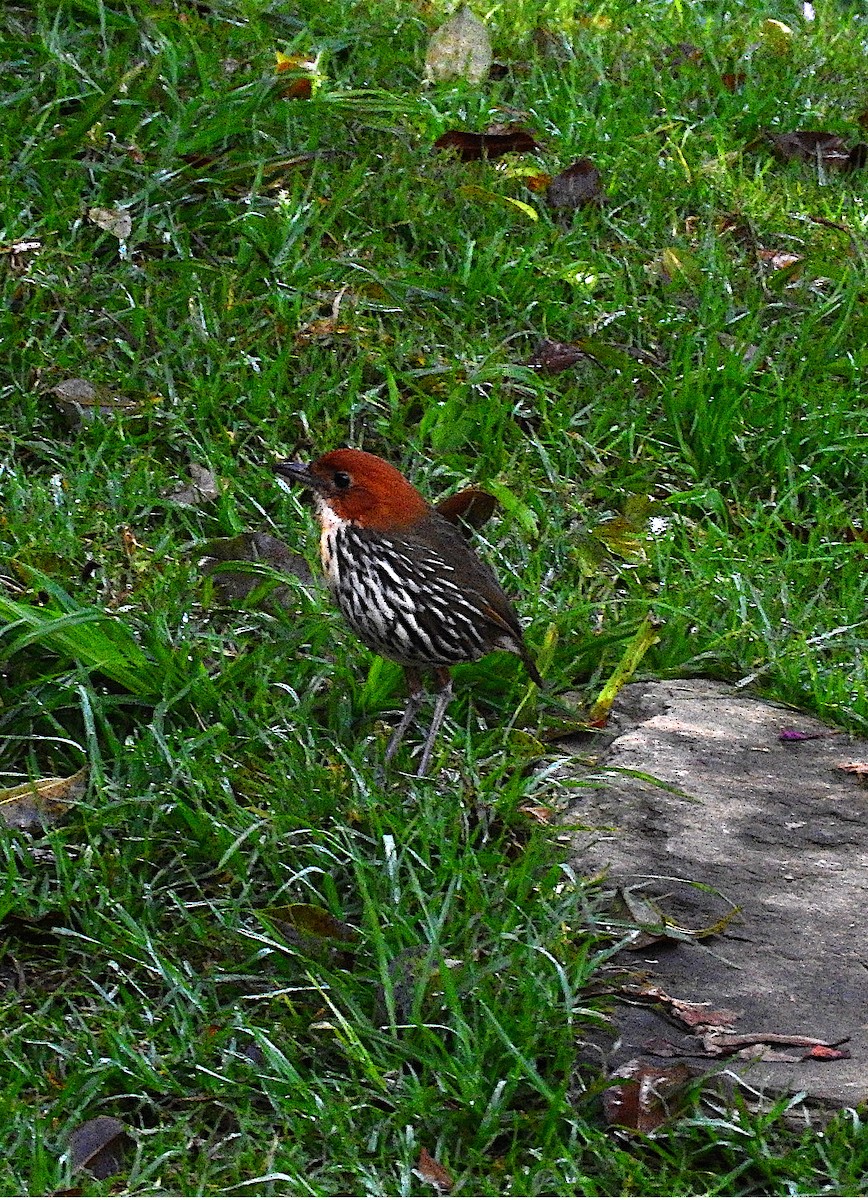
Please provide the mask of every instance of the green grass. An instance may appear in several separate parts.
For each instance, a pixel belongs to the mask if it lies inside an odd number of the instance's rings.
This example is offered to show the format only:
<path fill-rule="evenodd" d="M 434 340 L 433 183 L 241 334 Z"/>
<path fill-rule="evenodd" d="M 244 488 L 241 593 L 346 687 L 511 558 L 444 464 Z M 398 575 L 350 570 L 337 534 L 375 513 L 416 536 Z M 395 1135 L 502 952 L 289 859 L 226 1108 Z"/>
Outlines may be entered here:
<path fill-rule="evenodd" d="M 395 0 L 183 5 L 64 0 L 7 7 L 0 18 L 3 102 L 0 432 L 0 787 L 90 766 L 91 789 L 54 831 L 3 834 L 2 1187 L 32 1194 L 69 1186 L 68 1135 L 92 1116 L 119 1116 L 135 1136 L 118 1180 L 75 1179 L 87 1193 L 432 1194 L 413 1172 L 423 1145 L 454 1174 L 458 1194 L 860 1194 L 868 1181 L 863 1116 L 844 1112 L 822 1134 L 695 1089 L 684 1116 L 656 1138 L 627 1138 L 603 1126 L 597 1073 L 581 1054 L 589 1030 L 603 1018 L 606 946 L 587 937 L 595 890 L 570 871 L 567 847 L 520 808 L 563 801 L 557 757 L 539 742 L 567 688 L 594 697 L 650 608 L 665 622 L 647 670 L 735 679 L 859 733 L 867 731 L 865 518 L 866 174 L 825 174 L 809 163 L 778 163 L 758 140 L 762 132 L 826 128 L 858 141 L 868 24 L 857 5 L 818 0 L 813 23 L 794 5 L 605 2 L 577 13 L 572 4 L 508 0 L 486 14 L 506 76 L 483 86 L 421 86 L 425 41 L 444 10 Z M 316 544 L 307 510 L 277 489 L 268 466 L 277 453 L 305 455 L 358 444 L 396 461 L 433 498 L 475 481 L 502 500 L 486 551 L 528 621 L 531 646 L 550 645 L 550 698 L 529 709 L 524 674 L 510 655 L 462 669 L 431 780 L 376 775 L 400 688 L 398 669 L 374 660 L 340 627 L 320 589 L 289 581 L 287 605 L 224 606 L 198 565 L 203 543 L 248 529 L 272 533 L 312 558 Z M 518 164 L 553 174 L 585 154 L 600 168 L 608 202 L 564 220 L 507 162 L 461 164 L 430 149 L 442 131 L 516 119 L 534 130 L 543 150 Z M 70 424 L 47 389 L 75 376 L 139 404 L 137 414 Z M 585 341 L 596 357 L 555 377 L 525 366 L 540 337 Z M 320 83 L 311 100 L 284 100 L 275 51 L 319 54 Z M 187 507 L 171 498 L 195 462 L 215 472 L 220 497 Z M 124 244 L 87 218 L 89 208 L 129 208 L 133 230 Z M 344 925 L 287 929 L 284 909 L 310 904 Z M 562 36 L 562 58 L 544 57 L 531 38 L 539 23 Z M 784 55 L 762 33 L 770 14 L 795 31 Z M 798 273 L 775 272 L 757 249 L 801 255 Z M 539 217 L 481 198 L 469 187 L 524 201 Z M 701 58 L 672 64 L 677 43 L 696 45 Z"/>

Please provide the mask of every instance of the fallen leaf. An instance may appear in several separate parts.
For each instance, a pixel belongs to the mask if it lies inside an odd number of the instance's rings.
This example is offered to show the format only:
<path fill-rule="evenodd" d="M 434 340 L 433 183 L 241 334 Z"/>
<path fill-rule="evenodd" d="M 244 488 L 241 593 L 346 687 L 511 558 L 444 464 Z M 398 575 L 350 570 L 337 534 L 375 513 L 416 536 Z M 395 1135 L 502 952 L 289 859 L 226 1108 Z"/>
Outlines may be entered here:
<path fill-rule="evenodd" d="M 519 811 L 531 817 L 541 825 L 550 825 L 556 822 L 557 814 L 557 810 L 544 805 L 526 804 L 519 806 Z"/>
<path fill-rule="evenodd" d="M 299 903 L 258 911 L 257 915 L 268 931 L 281 939 L 285 944 L 305 957 L 318 961 L 327 962 L 341 969 L 351 969 L 354 962 L 354 945 L 359 941 L 359 935 L 355 929 L 318 906 Z"/>
<path fill-rule="evenodd" d="M 317 58 L 306 54 L 296 54 L 290 55 L 277 51 L 276 55 L 275 72 L 279 74 L 290 72 L 300 72 L 311 74 L 317 70 L 318 64 Z"/>
<path fill-rule="evenodd" d="M 580 361 L 597 361 L 576 343 L 567 343 L 544 338 L 536 346 L 526 365 L 542 375 L 556 375 L 574 366 Z"/>
<path fill-rule="evenodd" d="M 730 1030 L 740 1014 L 734 1010 L 724 1009 L 712 1009 L 710 1004 L 687 1001 L 672 997 L 670 1001 L 670 1012 L 691 1029 L 701 1029 L 712 1028 Z"/>
<path fill-rule="evenodd" d="M 287 88 L 282 91 L 281 95 L 286 99 L 310 99 L 313 94 L 313 80 L 308 77 L 303 77 L 292 81 Z"/>
<path fill-rule="evenodd" d="M 792 52 L 792 44 L 794 36 L 793 30 L 783 22 L 772 18 L 768 18 L 762 21 L 759 30 L 759 35 L 762 43 L 773 53 L 781 56 L 788 55 Z"/>
<path fill-rule="evenodd" d="M 847 543 L 868 543 L 868 530 L 855 525 L 851 525 L 843 529 L 840 535 L 843 541 Z"/>
<path fill-rule="evenodd" d="M 388 962 L 388 970 L 396 1016 L 401 1022 L 411 1020 L 415 1004 L 423 999 L 427 1000 L 434 982 L 439 979 L 440 960 L 429 945 L 413 945 L 403 949 Z M 385 1015 L 385 992 L 381 985 L 378 991 L 378 1004 Z"/>
<path fill-rule="evenodd" d="M 42 250 L 43 244 L 41 240 L 34 238 L 30 239 L 21 239 L 0 247 L 0 253 L 8 256 L 9 269 L 14 273 L 20 273 L 28 267 L 33 257 Z"/>
<path fill-rule="evenodd" d="M 210 469 L 194 462 L 190 462 L 189 471 L 192 482 L 188 485 L 183 485 L 167 494 L 166 499 L 183 506 L 195 506 L 201 503 L 213 501 L 219 497 L 220 492 L 215 475 Z"/>
<path fill-rule="evenodd" d="M 639 524 L 633 519 L 627 516 L 618 516 L 598 523 L 590 533 L 601 543 L 609 553 L 629 562 L 644 562 L 646 557 L 643 541 L 645 530 L 643 521 Z"/>
<path fill-rule="evenodd" d="M 745 84 L 747 77 L 745 73 L 733 73 L 729 72 L 721 75 L 721 82 L 726 89 L 731 92 L 735 92 Z"/>
<path fill-rule="evenodd" d="M 571 55 L 571 51 L 562 33 L 553 31 L 544 27 L 538 27 L 533 30 L 532 39 L 535 50 L 541 56 L 557 62 L 566 62 Z"/>
<path fill-rule="evenodd" d="M 296 903 L 269 910 L 263 910 L 261 915 L 266 917 L 284 932 L 289 931 L 322 939 L 352 943 L 359 941 L 359 935 L 355 929 L 346 923 L 336 918 L 326 910 L 318 906 L 304 903 Z"/>
<path fill-rule="evenodd" d="M 600 173 L 589 158 L 583 157 L 553 178 L 547 192 L 548 203 L 554 208 L 575 209 L 588 205 L 601 203 L 605 198 L 602 190 Z"/>
<path fill-rule="evenodd" d="M 464 78 L 471 84 L 478 84 L 487 77 L 493 61 L 491 41 L 485 25 L 471 11 L 467 5 L 463 5 L 455 14 L 431 35 L 426 53 L 425 66 L 425 78 L 430 81 L 446 81 Z"/>
<path fill-rule="evenodd" d="M 0 824 L 8 828 L 23 830 L 38 830 L 54 824 L 85 794 L 88 780 L 88 767 L 83 767 L 70 777 L 47 777 L 0 790 Z"/>
<path fill-rule="evenodd" d="M 459 188 L 459 193 L 470 199 L 480 200 L 487 203 L 494 203 L 503 207 L 512 208 L 519 211 L 536 223 L 539 219 L 538 214 L 532 206 L 523 201 L 473 185 L 464 185 Z"/>
<path fill-rule="evenodd" d="M 768 360 L 760 356 L 760 348 L 752 343 L 743 343 L 733 336 L 720 331 L 717 339 L 724 348 L 739 356 L 743 364 L 749 367 L 755 365 L 758 370 L 764 370 L 768 364 Z"/>
<path fill-rule="evenodd" d="M 760 261 L 766 263 L 775 271 L 790 269 L 804 261 L 802 256 L 786 251 L 759 248 L 756 255 Z"/>
<path fill-rule="evenodd" d="M 534 153 L 540 148 L 532 135 L 525 130 L 518 129 L 506 134 L 477 133 L 468 131 L 452 130 L 447 131 L 434 142 L 434 148 L 440 150 L 454 150 L 461 161 L 472 161 L 486 158 L 495 159 L 509 153 Z"/>
<path fill-rule="evenodd" d="M 89 208 L 87 214 L 89 219 L 100 228 L 112 234 L 120 241 L 124 241 L 129 237 L 132 230 L 132 219 L 128 210 L 123 208 L 106 209 L 97 207 Z"/>
<path fill-rule="evenodd" d="M 289 589 L 258 572 L 224 568 L 226 563 L 260 563 L 285 575 L 295 577 L 306 583 L 311 582 L 312 576 L 304 558 L 293 551 L 279 539 L 263 532 L 243 532 L 233 537 L 213 539 L 198 547 L 202 555 L 200 564 L 205 574 L 209 576 L 218 594 L 220 602 L 225 604 L 246 598 L 259 587 L 284 607 L 289 607 L 291 596 Z"/>
<path fill-rule="evenodd" d="M 837 763 L 837 769 L 854 775 L 859 783 L 863 786 L 868 786 L 868 763 L 863 762 Z"/>
<path fill-rule="evenodd" d="M 820 1049 L 828 1050 L 836 1048 L 839 1043 L 830 1043 L 822 1039 L 801 1035 L 789 1035 L 770 1032 L 760 1032 L 741 1034 L 712 1030 L 703 1035 L 703 1043 L 706 1049 L 721 1052 L 740 1051 L 759 1046 L 763 1047 L 774 1046 L 804 1047 L 811 1054 L 801 1056 L 796 1062 L 807 1056 L 815 1057 Z M 848 1052 L 843 1052 L 837 1057 L 849 1057 Z"/>
<path fill-rule="evenodd" d="M 314 342 L 327 340 L 337 336 L 341 336 L 355 332 L 351 324 L 341 321 L 335 316 L 324 318 L 318 318 L 302 326 L 295 335 L 295 342 L 298 347 Z"/>
<path fill-rule="evenodd" d="M 285 99 L 310 99 L 313 95 L 315 84 L 319 81 L 318 68 L 319 63 L 318 58 L 303 54 L 287 55 L 278 51 L 276 55 L 275 72 L 279 75 L 290 73 L 296 75 L 279 94 Z"/>
<path fill-rule="evenodd" d="M 498 505 L 495 497 L 481 489 L 471 487 L 454 494 L 438 502 L 435 507 L 440 514 L 457 527 L 468 526 L 473 529 L 480 529 L 490 518 Z"/>
<path fill-rule="evenodd" d="M 603 1112 L 607 1123 L 643 1133 L 650 1133 L 657 1129 L 677 1111 L 685 1087 L 694 1076 L 690 1068 L 686 1063 L 663 1066 L 636 1059 L 625 1064 L 614 1073 L 620 1081 L 606 1089 L 602 1095 Z"/>
<path fill-rule="evenodd" d="M 773 153 L 782 161 L 807 161 L 820 165 L 827 169 L 840 170 L 851 170 L 854 165 L 851 155 L 844 138 L 837 134 L 820 131 L 806 131 L 802 130 L 783 133 L 770 136 L 769 140 Z"/>
<path fill-rule="evenodd" d="M 824 732 L 816 733 L 809 733 L 804 731 L 793 729 L 783 729 L 778 736 L 778 740 L 782 742 L 795 742 L 818 739 L 825 736 Z"/>
<path fill-rule="evenodd" d="M 448 1170 L 432 1157 L 426 1148 L 422 1146 L 416 1167 L 415 1172 L 419 1178 L 442 1193 L 451 1191 L 454 1186 L 454 1181 Z"/>
<path fill-rule="evenodd" d="M 134 416 L 140 413 L 143 407 L 141 402 L 114 394 L 104 387 L 93 385 L 83 379 L 74 378 L 65 380 L 51 388 L 47 389 L 47 394 L 53 395 L 57 406 L 71 424 L 77 425 L 92 421 L 99 417 L 104 417 L 113 415 Z"/>
<path fill-rule="evenodd" d="M 71 1132 L 69 1142 L 69 1155 L 73 1171 L 88 1170 L 97 1180 L 104 1180 L 119 1173 L 122 1166 L 128 1137 L 125 1125 L 115 1118 L 103 1116 L 85 1122 Z"/>
<path fill-rule="evenodd" d="M 841 1049 L 821 1044 L 812 1046 L 804 1058 L 818 1061 L 847 1059 L 851 1057 L 851 1052 L 846 1049 Z"/>
<path fill-rule="evenodd" d="M 665 247 L 661 253 L 660 258 L 655 266 L 661 278 L 664 283 L 672 283 L 698 285 L 702 279 L 702 269 L 696 256 L 680 247 Z"/>

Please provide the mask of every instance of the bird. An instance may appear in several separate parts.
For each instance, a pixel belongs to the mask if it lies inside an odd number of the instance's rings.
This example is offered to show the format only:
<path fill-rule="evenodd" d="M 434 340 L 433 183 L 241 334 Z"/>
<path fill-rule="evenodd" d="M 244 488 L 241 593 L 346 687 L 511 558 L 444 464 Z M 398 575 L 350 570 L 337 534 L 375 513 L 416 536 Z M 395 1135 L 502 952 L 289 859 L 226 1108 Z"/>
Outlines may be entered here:
<path fill-rule="evenodd" d="M 384 763 L 389 764 L 425 698 L 422 672 L 433 672 L 436 693 L 433 714 L 417 771 L 419 777 L 427 775 L 436 739 L 452 696 L 451 667 L 477 661 L 492 650 L 505 650 L 519 656 L 535 685 L 544 684 L 525 642 L 518 616 L 489 566 L 480 558 L 456 524 L 434 508 L 397 468 L 371 452 L 339 447 L 308 463 L 285 460 L 273 464 L 279 483 L 300 485 L 312 493 L 320 526 L 320 560 L 331 594 L 352 632 L 372 651 L 399 664 L 404 669 L 408 695 L 406 706 L 388 744 Z"/>

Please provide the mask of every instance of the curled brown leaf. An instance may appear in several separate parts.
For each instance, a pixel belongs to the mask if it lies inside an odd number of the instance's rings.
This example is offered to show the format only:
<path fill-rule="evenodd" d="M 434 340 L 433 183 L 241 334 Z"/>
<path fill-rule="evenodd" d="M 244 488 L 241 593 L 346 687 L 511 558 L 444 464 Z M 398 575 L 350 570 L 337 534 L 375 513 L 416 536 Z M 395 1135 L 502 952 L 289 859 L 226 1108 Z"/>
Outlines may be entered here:
<path fill-rule="evenodd" d="M 601 183 L 600 173 L 590 158 L 583 157 L 554 177 L 548 188 L 547 197 L 549 203 L 553 208 L 574 209 L 593 204 L 599 204 L 605 199 Z"/>
<path fill-rule="evenodd" d="M 482 159 L 495 159 L 509 153 L 523 154 L 536 152 L 539 148 L 538 144 L 532 134 L 525 130 L 519 129 L 506 133 L 498 134 L 456 130 L 448 130 L 433 143 L 436 150 L 450 150 L 455 152 L 461 161 L 472 161 Z"/>

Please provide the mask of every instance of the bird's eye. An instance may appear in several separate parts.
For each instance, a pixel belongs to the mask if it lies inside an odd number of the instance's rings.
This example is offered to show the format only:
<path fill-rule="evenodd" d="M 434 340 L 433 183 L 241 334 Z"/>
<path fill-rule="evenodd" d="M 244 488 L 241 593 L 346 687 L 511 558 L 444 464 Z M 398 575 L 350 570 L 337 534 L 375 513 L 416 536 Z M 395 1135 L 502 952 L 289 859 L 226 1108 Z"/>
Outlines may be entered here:
<path fill-rule="evenodd" d="M 334 483 L 337 488 L 343 491 L 351 486 L 351 478 L 348 473 L 341 471 L 336 471 L 333 477 Z"/>

